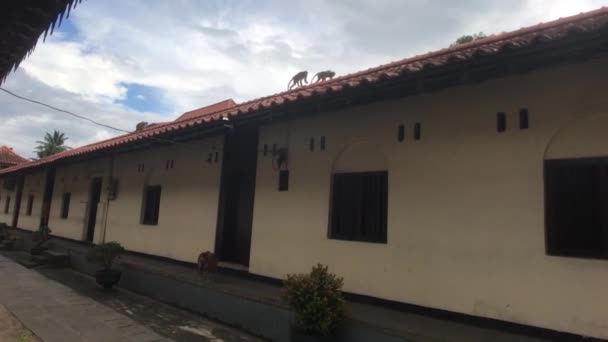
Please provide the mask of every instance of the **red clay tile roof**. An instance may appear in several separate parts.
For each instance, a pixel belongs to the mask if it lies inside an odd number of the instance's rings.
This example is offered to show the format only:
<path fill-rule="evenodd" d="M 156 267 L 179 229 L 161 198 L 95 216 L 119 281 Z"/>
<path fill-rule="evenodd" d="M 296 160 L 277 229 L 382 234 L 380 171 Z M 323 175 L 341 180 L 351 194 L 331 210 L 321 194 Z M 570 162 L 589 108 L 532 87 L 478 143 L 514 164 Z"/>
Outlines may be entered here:
<path fill-rule="evenodd" d="M 10 148 L 6 146 L 0 146 L 0 165 L 15 165 L 25 163 L 29 161 L 27 159 L 22 157 L 16 153 Z"/>
<path fill-rule="evenodd" d="M 43 165 L 64 159 L 110 149 L 145 139 L 154 139 L 165 134 L 173 133 L 197 126 L 204 128 L 225 117 L 231 117 L 253 113 L 275 106 L 279 106 L 305 98 L 310 98 L 330 92 L 338 92 L 364 85 L 372 86 L 380 80 L 415 74 L 429 67 L 437 67 L 472 59 L 479 55 L 487 56 L 496 54 L 505 49 L 515 49 L 531 46 L 538 42 L 558 40 L 567 36 L 572 32 L 589 32 L 598 31 L 608 26 L 608 8 L 603 7 L 596 10 L 552 21 L 462 44 L 416 56 L 325 81 L 232 106 L 229 99 L 213 106 L 227 105 L 226 109 L 219 109 L 215 112 L 210 112 L 204 108 L 186 113 L 173 122 L 155 125 L 142 131 L 128 134 L 70 150 L 38 160 L 1 170 L 0 175 Z"/>
<path fill-rule="evenodd" d="M 237 104 L 233 99 L 229 99 L 224 101 L 208 106 L 191 111 L 185 113 L 176 119 L 175 121 L 182 121 L 211 114 L 217 112 L 226 110 L 234 108 Z"/>

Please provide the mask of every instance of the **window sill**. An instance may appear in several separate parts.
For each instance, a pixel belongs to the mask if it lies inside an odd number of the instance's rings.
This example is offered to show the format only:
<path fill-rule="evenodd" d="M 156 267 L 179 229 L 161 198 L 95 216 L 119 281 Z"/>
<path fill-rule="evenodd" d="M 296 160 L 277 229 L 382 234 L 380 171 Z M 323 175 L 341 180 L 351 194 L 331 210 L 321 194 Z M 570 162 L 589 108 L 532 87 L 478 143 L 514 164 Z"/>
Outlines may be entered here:
<path fill-rule="evenodd" d="M 583 253 L 579 252 L 569 251 L 553 251 L 551 252 L 546 252 L 547 257 L 548 256 L 554 257 L 569 258 L 586 259 L 603 260 L 608 260 L 608 255 L 602 254 Z"/>
<path fill-rule="evenodd" d="M 367 243 L 374 244 L 382 244 L 386 245 L 388 241 L 384 240 L 366 240 L 352 239 L 340 237 L 328 237 L 329 240 L 333 240 L 351 242 Z"/>

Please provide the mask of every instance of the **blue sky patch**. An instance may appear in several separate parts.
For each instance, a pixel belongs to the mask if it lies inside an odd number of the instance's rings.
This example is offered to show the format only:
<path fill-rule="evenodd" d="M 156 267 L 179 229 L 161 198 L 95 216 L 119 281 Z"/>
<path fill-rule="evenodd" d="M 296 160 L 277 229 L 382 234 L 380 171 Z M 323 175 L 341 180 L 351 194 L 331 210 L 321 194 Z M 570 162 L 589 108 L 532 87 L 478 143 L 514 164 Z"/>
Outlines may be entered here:
<path fill-rule="evenodd" d="M 65 16 L 59 28 L 56 27 L 53 36 L 56 36 L 59 32 L 61 35 L 61 40 L 68 41 L 79 41 L 79 33 L 76 27 L 73 23 L 71 17 L 66 20 Z M 48 35 L 47 38 L 48 40 Z"/>
<path fill-rule="evenodd" d="M 126 98 L 115 102 L 116 103 L 124 105 L 138 111 L 145 112 L 151 112 L 163 114 L 168 113 L 170 108 L 162 101 L 162 89 L 135 83 L 122 83 L 120 84 L 128 89 Z"/>

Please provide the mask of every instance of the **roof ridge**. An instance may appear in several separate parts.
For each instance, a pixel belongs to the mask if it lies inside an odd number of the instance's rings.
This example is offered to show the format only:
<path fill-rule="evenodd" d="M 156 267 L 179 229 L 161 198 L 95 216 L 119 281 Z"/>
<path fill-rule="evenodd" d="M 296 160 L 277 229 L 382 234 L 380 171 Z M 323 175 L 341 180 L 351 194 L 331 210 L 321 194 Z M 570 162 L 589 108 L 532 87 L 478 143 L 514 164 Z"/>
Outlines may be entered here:
<path fill-rule="evenodd" d="M 328 85 L 354 77 L 368 74 L 397 66 L 422 60 L 432 57 L 439 57 L 454 52 L 467 50 L 477 46 L 494 43 L 500 41 L 510 38 L 532 33 L 568 23 L 586 19 L 603 14 L 608 13 L 608 7 L 603 6 L 598 9 L 566 17 L 562 17 L 544 23 L 542 22 L 530 26 L 522 27 L 513 31 L 509 31 L 491 35 L 487 37 L 470 42 L 444 48 L 405 58 L 366 69 L 343 75 L 327 81 L 316 83 L 293 89 L 258 98 L 244 102 L 238 105 L 244 105 L 263 100 L 276 96 L 285 95 L 308 89 L 312 89 L 320 84 Z"/>

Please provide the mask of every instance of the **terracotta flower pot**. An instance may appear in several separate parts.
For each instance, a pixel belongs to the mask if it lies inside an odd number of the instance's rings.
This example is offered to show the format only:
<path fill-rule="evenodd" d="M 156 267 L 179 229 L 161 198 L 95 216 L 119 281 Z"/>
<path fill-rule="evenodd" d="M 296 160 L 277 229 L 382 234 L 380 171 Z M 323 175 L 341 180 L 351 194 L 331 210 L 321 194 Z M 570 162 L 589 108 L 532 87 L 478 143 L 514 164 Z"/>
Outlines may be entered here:
<path fill-rule="evenodd" d="M 104 269 L 98 270 L 95 274 L 96 282 L 102 286 L 106 289 L 110 289 L 120 281 L 121 275 L 121 271 L 113 269 Z"/>

